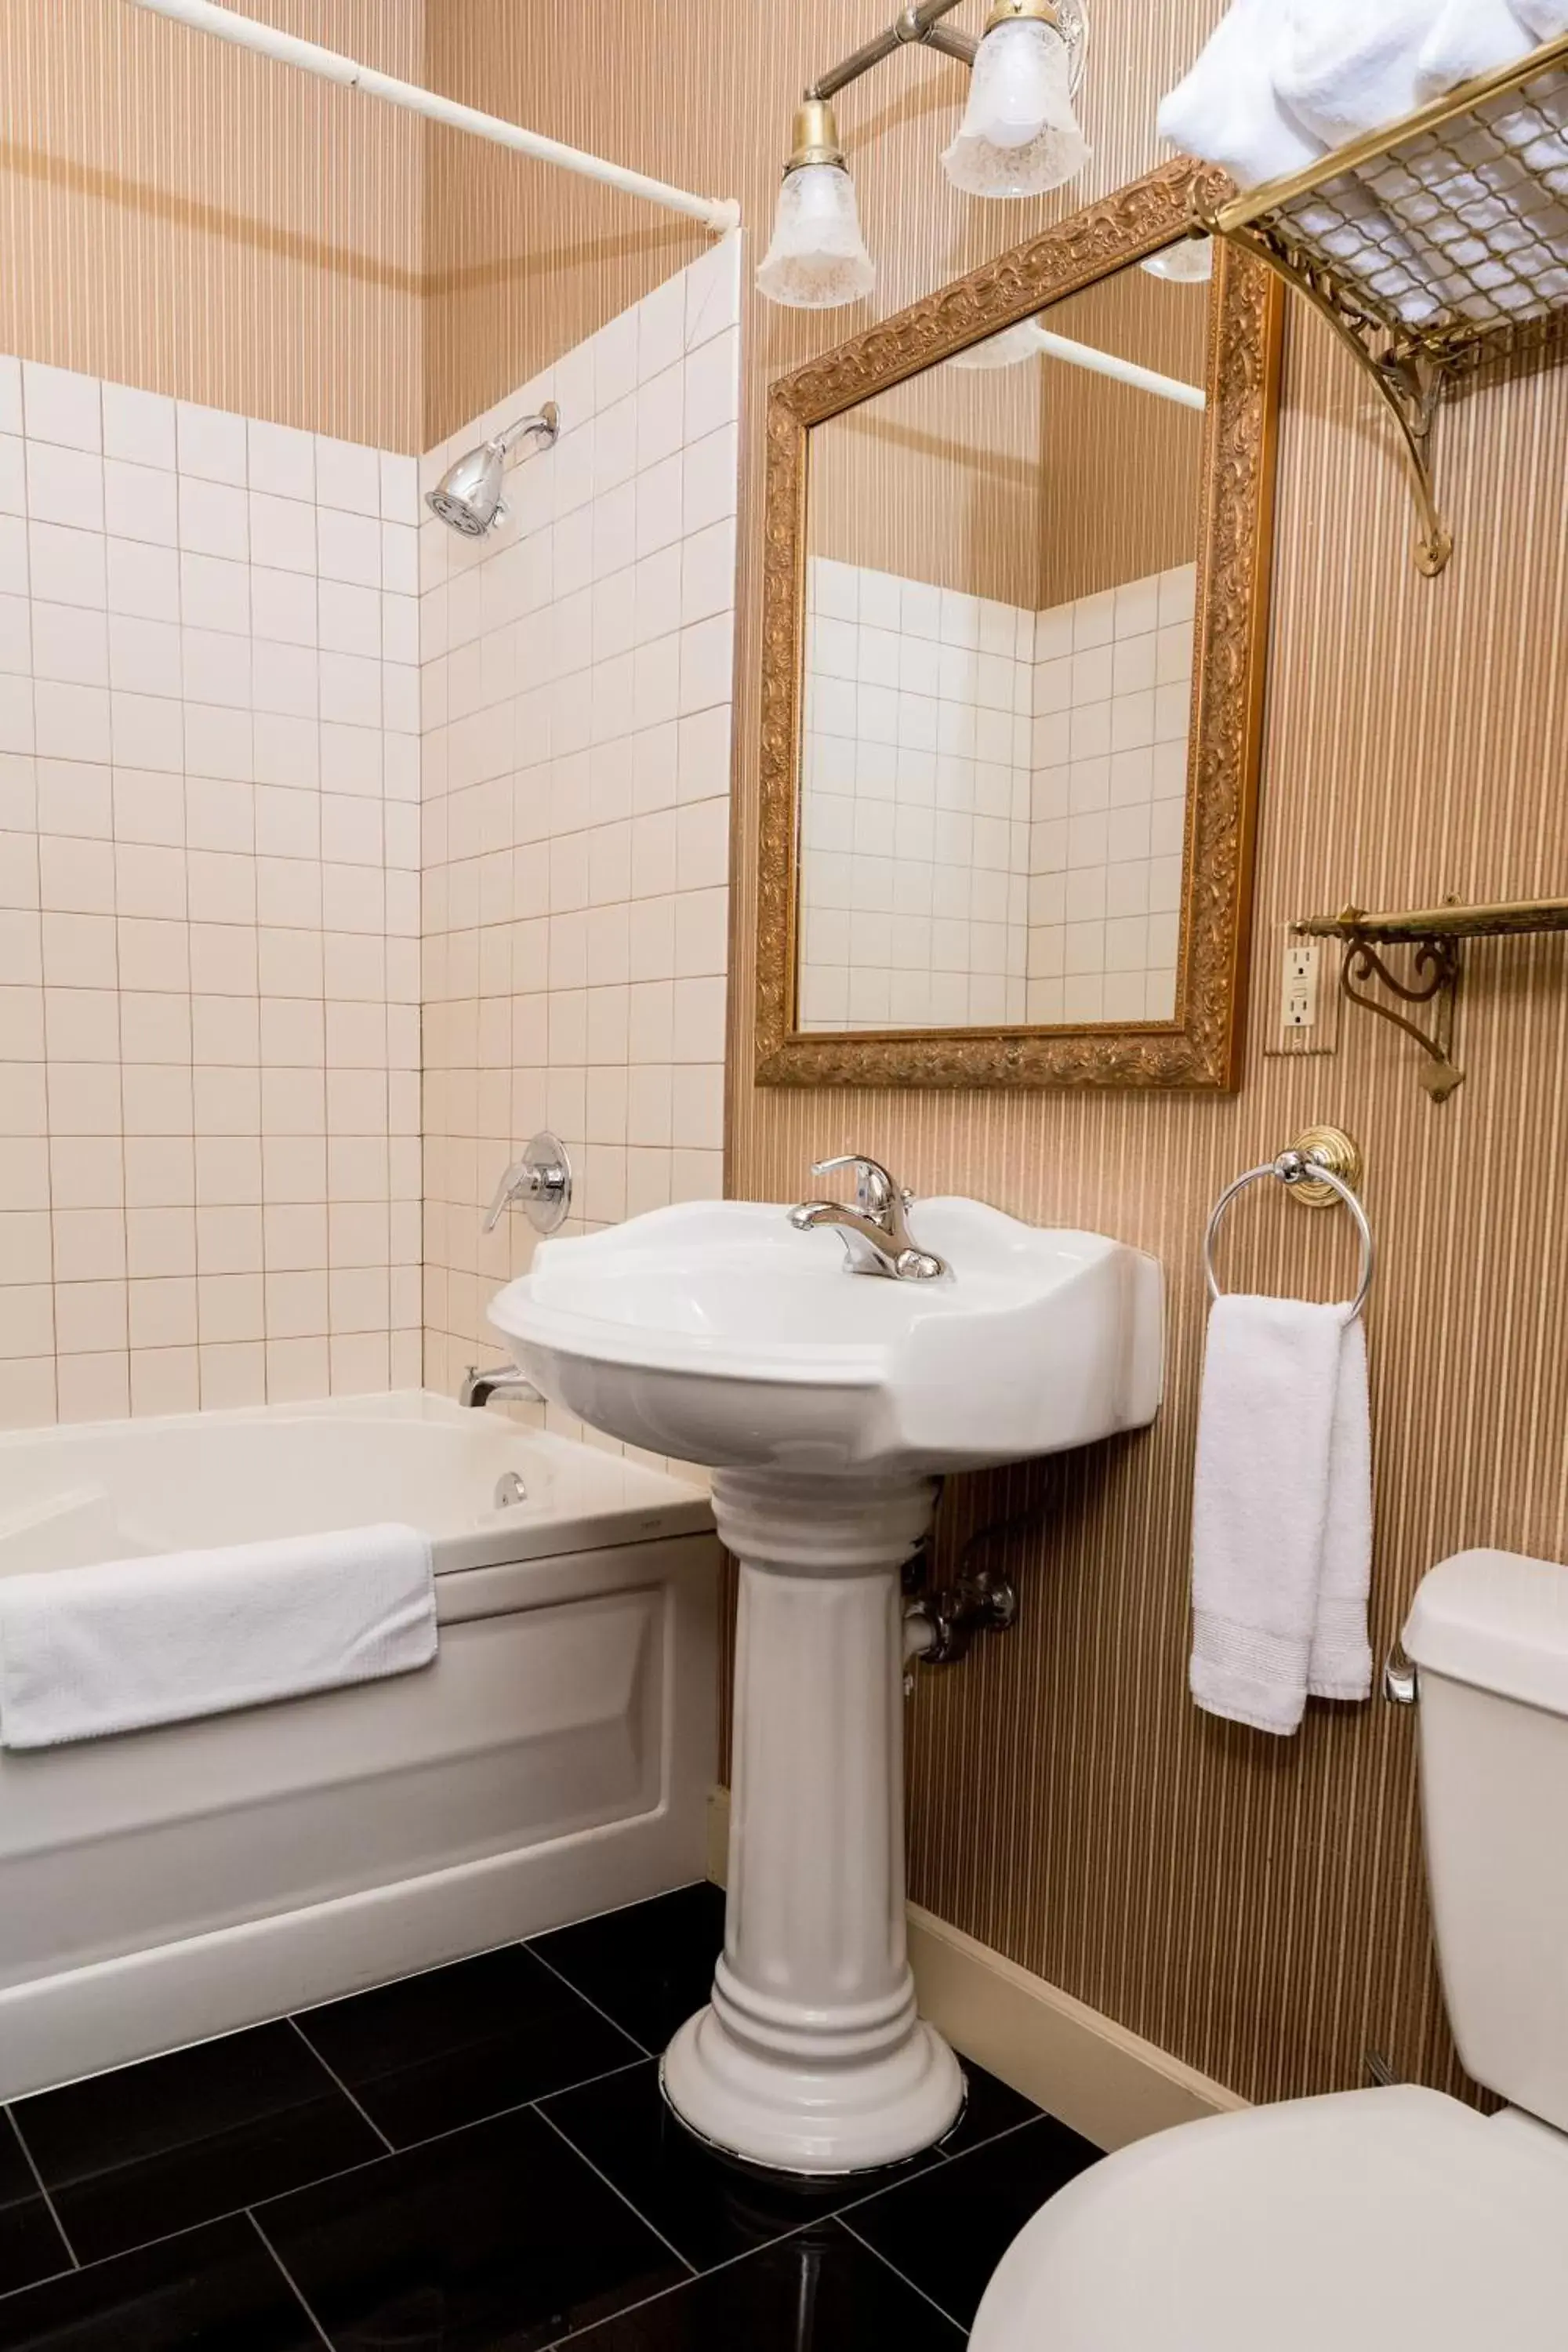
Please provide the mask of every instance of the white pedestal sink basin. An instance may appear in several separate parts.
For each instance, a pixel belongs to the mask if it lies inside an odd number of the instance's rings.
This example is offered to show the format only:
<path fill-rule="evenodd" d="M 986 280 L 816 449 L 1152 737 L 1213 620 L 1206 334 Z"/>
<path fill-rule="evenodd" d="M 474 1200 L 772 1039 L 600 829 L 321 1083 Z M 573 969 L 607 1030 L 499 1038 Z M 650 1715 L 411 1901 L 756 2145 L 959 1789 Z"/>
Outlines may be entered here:
<path fill-rule="evenodd" d="M 904 1934 L 901 1568 L 926 1533 L 939 1475 L 1064 1450 L 1152 1420 L 1161 1396 L 1163 1276 L 1154 1260 L 1100 1235 L 1031 1228 L 972 1200 L 923 1200 L 912 1213 L 921 1244 L 952 1268 L 938 1281 L 904 1281 L 849 1271 L 838 1232 L 794 1230 L 782 1205 L 723 1202 L 669 1207 L 585 1238 L 542 1243 L 531 1271 L 496 1297 L 489 1314 L 522 1370 L 548 1397 L 618 1439 L 712 1468 L 718 1530 L 741 1564 L 727 1934 L 710 2005 L 679 2031 L 664 2059 L 667 2096 L 697 2133 L 751 2161 L 811 2174 L 850 2171 L 907 2158 L 942 2137 L 960 2112 L 963 2084 L 952 2051 L 917 2015 Z"/>

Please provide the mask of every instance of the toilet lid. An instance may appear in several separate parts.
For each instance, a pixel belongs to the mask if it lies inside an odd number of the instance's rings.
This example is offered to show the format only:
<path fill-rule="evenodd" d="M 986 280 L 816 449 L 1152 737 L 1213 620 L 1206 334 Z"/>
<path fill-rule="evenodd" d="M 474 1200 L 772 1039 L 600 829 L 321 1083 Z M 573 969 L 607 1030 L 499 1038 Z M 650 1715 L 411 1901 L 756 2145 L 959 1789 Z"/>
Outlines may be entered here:
<path fill-rule="evenodd" d="M 1568 2337 L 1568 2154 L 1555 2135 L 1513 2116 L 1491 2120 L 1436 2092 L 1405 2087 L 1285 2103 L 1184 2126 L 1135 2144 L 1085 2172 L 1041 2210 L 1011 2247 L 989 2286 L 971 2338 L 971 2352 L 1451 2352 L 1561 2350 Z"/>

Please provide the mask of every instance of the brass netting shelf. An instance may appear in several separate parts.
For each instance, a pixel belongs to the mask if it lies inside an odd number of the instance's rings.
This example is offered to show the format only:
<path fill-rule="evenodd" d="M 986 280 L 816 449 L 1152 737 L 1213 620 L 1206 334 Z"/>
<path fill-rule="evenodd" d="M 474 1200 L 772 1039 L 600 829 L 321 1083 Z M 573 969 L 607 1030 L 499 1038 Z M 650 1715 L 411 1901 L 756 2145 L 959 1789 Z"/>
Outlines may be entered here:
<path fill-rule="evenodd" d="M 1568 355 L 1568 36 L 1505 71 L 1463 86 L 1399 123 L 1337 150 L 1304 173 L 1267 184 L 1222 207 L 1204 226 L 1260 255 L 1327 320 L 1369 375 L 1394 418 L 1420 520 L 1416 562 L 1430 576 L 1443 570 L 1453 546 L 1436 503 L 1429 464 L 1432 425 L 1439 400 L 1495 362 L 1550 365 Z"/>

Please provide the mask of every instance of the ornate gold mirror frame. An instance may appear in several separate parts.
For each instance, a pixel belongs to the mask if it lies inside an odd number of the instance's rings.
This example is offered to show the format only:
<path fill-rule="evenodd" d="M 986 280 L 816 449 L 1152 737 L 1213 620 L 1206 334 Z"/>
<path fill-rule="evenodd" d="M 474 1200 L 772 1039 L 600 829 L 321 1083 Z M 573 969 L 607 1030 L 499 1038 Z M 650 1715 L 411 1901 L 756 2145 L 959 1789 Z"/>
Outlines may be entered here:
<path fill-rule="evenodd" d="M 1245 1001 L 1269 568 L 1282 289 L 1265 264 L 1217 240 L 1210 313 L 1188 796 L 1175 1018 L 1171 1021 L 1081 1026 L 802 1033 L 796 1026 L 799 821 L 809 434 L 816 425 L 1172 243 L 1229 191 L 1224 173 L 1181 159 L 1139 180 L 773 384 L 767 415 L 757 1035 L 760 1084 L 955 1087 L 1082 1086 L 1227 1089 L 1237 1084 Z"/>

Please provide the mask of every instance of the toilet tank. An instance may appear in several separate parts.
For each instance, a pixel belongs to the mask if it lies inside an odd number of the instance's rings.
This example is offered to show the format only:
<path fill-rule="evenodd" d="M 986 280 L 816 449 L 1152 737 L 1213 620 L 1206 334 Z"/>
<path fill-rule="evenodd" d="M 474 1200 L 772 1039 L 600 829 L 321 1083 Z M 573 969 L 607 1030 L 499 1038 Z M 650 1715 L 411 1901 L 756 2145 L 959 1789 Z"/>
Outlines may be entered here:
<path fill-rule="evenodd" d="M 1431 1570 L 1415 1595 L 1403 1640 L 1419 1672 L 1419 1735 L 1426 1853 L 1444 1991 L 1460 2056 L 1471 2076 L 1531 2114 L 1568 2131 L 1568 1567 L 1498 1551 L 1472 1550 Z"/>

